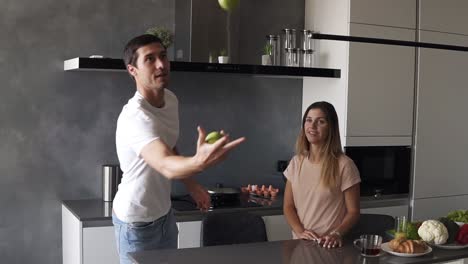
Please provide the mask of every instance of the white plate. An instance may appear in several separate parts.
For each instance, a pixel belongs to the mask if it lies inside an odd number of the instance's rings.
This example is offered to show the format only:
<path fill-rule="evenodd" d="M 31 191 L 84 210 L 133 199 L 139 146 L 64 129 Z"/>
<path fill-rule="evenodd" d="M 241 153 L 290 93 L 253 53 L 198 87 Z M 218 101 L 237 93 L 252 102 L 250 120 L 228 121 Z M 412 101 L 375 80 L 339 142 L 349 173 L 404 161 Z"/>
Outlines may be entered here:
<path fill-rule="evenodd" d="M 462 222 L 454 222 L 457 224 L 461 227 L 462 226 L 466 223 Z"/>
<path fill-rule="evenodd" d="M 440 244 L 442 245 L 431 244 L 431 246 L 432 246 L 443 249 L 452 249 L 452 250 L 468 248 L 468 244 L 464 245 L 462 245 L 454 243 L 449 243 L 451 244 Z"/>
<path fill-rule="evenodd" d="M 432 252 L 432 249 L 429 245 L 424 253 L 414 253 L 413 254 L 407 253 L 400 253 L 392 251 L 389 246 L 389 242 L 386 242 L 381 245 L 382 250 L 388 253 L 396 256 L 405 257 L 415 257 L 422 256 L 428 254 Z"/>

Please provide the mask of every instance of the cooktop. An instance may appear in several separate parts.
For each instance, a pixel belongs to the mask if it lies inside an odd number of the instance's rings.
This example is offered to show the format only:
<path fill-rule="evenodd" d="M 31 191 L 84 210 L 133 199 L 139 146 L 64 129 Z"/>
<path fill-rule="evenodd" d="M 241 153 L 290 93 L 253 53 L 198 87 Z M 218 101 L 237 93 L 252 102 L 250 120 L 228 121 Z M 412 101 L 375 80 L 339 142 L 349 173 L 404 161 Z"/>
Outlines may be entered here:
<path fill-rule="evenodd" d="M 216 209 L 227 208 L 243 208 L 258 207 L 262 207 L 263 205 L 250 198 L 247 194 L 247 196 L 241 195 L 239 199 L 231 203 L 226 204 L 224 203 L 218 204 L 212 202 L 212 207 L 211 205 L 210 210 Z M 196 206 L 196 204 L 190 195 L 185 195 L 181 196 L 176 196 L 171 198 L 172 202 L 172 206 L 175 210 L 180 211 L 196 211 L 200 210 Z"/>

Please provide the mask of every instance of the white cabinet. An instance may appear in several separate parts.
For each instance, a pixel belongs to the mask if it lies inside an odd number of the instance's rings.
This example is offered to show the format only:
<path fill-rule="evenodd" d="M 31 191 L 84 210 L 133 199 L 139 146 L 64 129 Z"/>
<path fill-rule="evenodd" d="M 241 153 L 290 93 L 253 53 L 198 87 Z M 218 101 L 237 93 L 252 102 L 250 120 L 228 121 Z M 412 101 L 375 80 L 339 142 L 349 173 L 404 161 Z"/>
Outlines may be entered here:
<path fill-rule="evenodd" d="M 440 217 L 445 216 L 450 212 L 455 210 L 464 209 L 464 210 L 468 209 L 468 195 L 460 195 L 462 196 L 440 197 L 414 200 L 413 203 L 412 218 L 415 220 L 419 220 L 436 219 Z"/>
<path fill-rule="evenodd" d="M 467 14 L 468 6 L 468 1 L 464 0 L 446 0 L 442 1 L 438 0 L 424 0 L 420 2 L 420 29 L 441 32 L 463 34 L 468 35 L 468 18 Z"/>
<path fill-rule="evenodd" d="M 415 57 L 415 49 L 407 47 L 358 43 L 350 43 L 349 61 L 348 106 L 346 137 L 397 137 L 410 139 L 412 134 Z M 385 38 L 411 41 L 415 41 L 415 30 L 355 24 L 350 23 L 350 34 L 354 36 Z"/>
<path fill-rule="evenodd" d="M 292 233 L 291 229 L 284 216 L 285 215 L 274 215 L 272 216 L 263 216 L 264 221 L 267 233 L 268 241 L 274 241 L 292 239 Z"/>
<path fill-rule="evenodd" d="M 62 205 L 62 264 L 81 264 L 82 254 L 81 255 L 82 247 L 82 224 L 66 207 Z"/>
<path fill-rule="evenodd" d="M 83 223 L 71 212 L 66 207 L 62 205 L 62 246 L 63 264 L 87 264 L 110 263 L 118 263 L 119 261 L 116 245 L 113 226 L 87 227 L 83 227 Z"/>
<path fill-rule="evenodd" d="M 409 210 L 409 206 L 407 205 L 401 205 L 399 206 L 391 206 L 385 207 L 369 208 L 361 209 L 361 213 L 368 214 L 382 214 L 389 215 L 394 217 L 399 216 L 408 216 Z"/>
<path fill-rule="evenodd" d="M 418 97 L 415 134 L 414 183 L 413 191 L 414 199 L 460 195 L 466 195 L 468 183 L 468 164 L 467 160 L 468 138 L 468 124 L 467 120 L 468 106 L 467 102 L 468 92 L 466 81 L 468 70 L 468 53 L 454 51 L 430 49 L 421 49 L 419 63 Z M 468 46 L 468 36 L 421 31 L 421 41 L 447 44 Z M 468 202 L 463 208 L 468 210 Z"/>
<path fill-rule="evenodd" d="M 113 224 L 95 227 L 89 227 L 85 225 L 66 207 L 62 205 L 62 246 L 63 264 L 90 264 L 113 263 L 118 263 L 119 261 L 115 239 L 114 229 Z M 179 229 L 178 248 L 200 247 L 200 241 L 201 221 L 194 221 L 192 222 L 178 222 L 177 225 Z"/>
<path fill-rule="evenodd" d="M 119 262 L 113 226 L 105 226 L 101 227 L 90 227 L 82 229 L 82 246 L 83 262 L 81 263 L 88 264 L 115 263 Z"/>
<path fill-rule="evenodd" d="M 187 248 L 200 247 L 201 245 L 201 221 L 190 221 L 186 222 L 178 222 L 177 225 L 179 231 L 178 242 L 178 248 Z"/>
<path fill-rule="evenodd" d="M 390 1 L 386 0 L 351 0 L 350 18 L 350 22 L 368 24 L 408 28 L 416 29 L 416 0 L 394 0 Z"/>
<path fill-rule="evenodd" d="M 325 100 L 333 104 L 336 108 L 339 119 L 343 146 L 411 145 L 412 141 L 415 76 L 415 48 L 374 44 L 321 40 L 319 47 L 320 67 L 340 68 L 343 76 L 338 80 L 320 80 L 316 78 L 305 78 L 303 84 L 303 110 L 313 102 Z M 330 1 L 306 0 L 306 17 L 314 17 L 306 21 L 305 27 L 323 33 L 414 41 L 416 37 L 416 29 L 370 25 L 361 23 L 370 23 L 365 16 L 362 21 L 358 21 L 351 10 L 351 21 L 345 17 L 334 14 L 331 10 L 339 10 L 340 15 L 346 7 L 342 1 Z M 415 1 L 396 1 L 395 5 L 401 12 L 401 6 L 410 5 L 415 17 Z M 354 5 L 376 5 L 367 1 L 356 1 L 351 0 L 351 9 L 355 9 Z M 386 6 L 395 3 L 384 3 L 380 1 L 375 1 Z M 367 14 L 371 14 L 369 10 L 363 10 Z M 382 8 L 379 12 L 385 12 Z"/>

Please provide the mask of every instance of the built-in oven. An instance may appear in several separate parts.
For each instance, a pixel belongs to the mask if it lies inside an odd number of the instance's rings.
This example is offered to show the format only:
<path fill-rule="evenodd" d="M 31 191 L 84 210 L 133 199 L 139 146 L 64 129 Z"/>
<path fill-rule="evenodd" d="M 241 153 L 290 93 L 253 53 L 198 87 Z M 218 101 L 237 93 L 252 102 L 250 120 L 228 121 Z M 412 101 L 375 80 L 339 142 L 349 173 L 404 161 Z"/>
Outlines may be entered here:
<path fill-rule="evenodd" d="M 411 146 L 350 146 L 345 148 L 345 152 L 355 163 L 360 173 L 361 181 L 361 196 L 373 196 L 377 198 L 386 195 L 409 194 L 411 163 Z"/>

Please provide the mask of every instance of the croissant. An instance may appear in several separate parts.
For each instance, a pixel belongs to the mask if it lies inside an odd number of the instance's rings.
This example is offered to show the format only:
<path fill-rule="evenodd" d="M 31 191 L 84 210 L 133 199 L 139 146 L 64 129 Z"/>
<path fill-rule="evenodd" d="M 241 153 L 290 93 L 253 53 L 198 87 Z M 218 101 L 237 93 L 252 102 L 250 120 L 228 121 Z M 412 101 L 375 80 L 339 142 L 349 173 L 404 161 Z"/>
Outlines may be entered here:
<path fill-rule="evenodd" d="M 395 252 L 402 253 L 411 253 L 409 254 L 416 253 L 422 253 L 426 251 L 427 247 L 427 246 L 424 241 L 416 240 L 408 240 L 404 238 L 397 238 L 399 239 L 394 239 L 389 242 L 389 248 Z"/>

